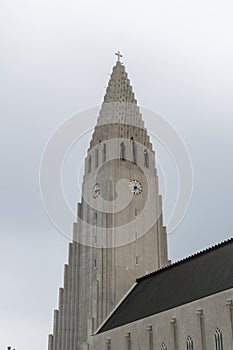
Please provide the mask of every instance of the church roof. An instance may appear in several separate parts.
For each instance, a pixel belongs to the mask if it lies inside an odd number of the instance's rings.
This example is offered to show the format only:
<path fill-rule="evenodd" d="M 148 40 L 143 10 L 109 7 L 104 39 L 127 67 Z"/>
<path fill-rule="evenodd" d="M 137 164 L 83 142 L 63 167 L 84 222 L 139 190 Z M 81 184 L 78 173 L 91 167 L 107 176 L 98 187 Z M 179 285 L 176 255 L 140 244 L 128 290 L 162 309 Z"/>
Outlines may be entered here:
<path fill-rule="evenodd" d="M 173 308 L 220 292 L 228 289 L 233 288 L 233 238 L 224 242 L 173 264 L 150 274 L 137 279 L 137 284 L 116 309 L 99 330 L 98 334 L 106 331 L 135 321 Z"/>

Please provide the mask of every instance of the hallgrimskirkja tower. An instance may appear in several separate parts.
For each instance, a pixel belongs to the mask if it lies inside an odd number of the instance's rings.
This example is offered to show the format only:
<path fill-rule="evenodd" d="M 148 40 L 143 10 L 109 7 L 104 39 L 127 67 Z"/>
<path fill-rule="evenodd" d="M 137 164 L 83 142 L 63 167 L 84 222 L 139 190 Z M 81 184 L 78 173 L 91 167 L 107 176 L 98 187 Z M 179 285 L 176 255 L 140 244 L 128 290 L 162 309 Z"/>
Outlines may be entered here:
<path fill-rule="evenodd" d="M 73 227 L 73 239 L 69 246 L 68 262 L 64 270 L 64 286 L 59 291 L 59 302 L 58 309 L 54 311 L 53 333 L 49 335 L 48 350 L 233 350 L 233 238 L 227 241 L 177 262 L 171 264 L 167 255 L 167 233 L 163 224 L 162 201 L 159 191 L 155 154 L 124 66 L 120 60 L 122 56 L 118 51 L 118 58 L 111 75 L 85 160 L 81 202 L 78 204 L 77 219 Z"/>
<path fill-rule="evenodd" d="M 118 53 L 118 57 L 110 78 L 92 137 L 85 161 L 85 170 L 82 187 L 82 199 L 78 206 L 77 221 L 74 225 L 73 241 L 69 245 L 69 258 L 64 270 L 64 286 L 59 291 L 59 302 L 58 309 L 54 311 L 53 334 L 49 334 L 49 350 L 83 350 L 92 348 L 90 337 L 103 323 L 121 300 L 132 288 L 137 278 L 166 266 L 170 264 L 167 254 L 167 238 L 166 229 L 163 224 L 162 209 L 162 201 L 159 191 L 154 150 L 151 143 L 127 73 Z"/>

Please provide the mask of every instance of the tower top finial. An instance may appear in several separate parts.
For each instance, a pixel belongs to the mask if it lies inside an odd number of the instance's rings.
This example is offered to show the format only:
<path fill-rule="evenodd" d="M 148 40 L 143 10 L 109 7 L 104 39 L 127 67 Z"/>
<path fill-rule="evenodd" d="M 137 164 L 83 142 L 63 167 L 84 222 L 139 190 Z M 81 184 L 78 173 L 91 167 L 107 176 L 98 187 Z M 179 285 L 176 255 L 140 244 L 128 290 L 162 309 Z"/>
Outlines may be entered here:
<path fill-rule="evenodd" d="M 115 55 L 117 55 L 118 58 L 117 61 L 120 62 L 120 58 L 124 56 L 120 53 L 120 51 L 116 52 Z"/>

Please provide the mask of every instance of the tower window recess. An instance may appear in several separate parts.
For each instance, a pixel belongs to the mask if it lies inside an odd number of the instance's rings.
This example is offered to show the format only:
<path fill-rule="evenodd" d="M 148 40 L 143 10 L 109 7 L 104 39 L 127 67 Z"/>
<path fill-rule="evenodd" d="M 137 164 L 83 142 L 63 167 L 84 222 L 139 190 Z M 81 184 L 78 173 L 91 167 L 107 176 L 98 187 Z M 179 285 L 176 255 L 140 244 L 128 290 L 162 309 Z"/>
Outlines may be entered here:
<path fill-rule="evenodd" d="M 134 209 L 134 215 L 136 218 L 139 214 L 139 210 L 138 209 Z"/>
<path fill-rule="evenodd" d="M 97 261 L 98 260 L 94 259 L 94 263 L 93 266 L 94 264 L 94 269 L 98 268 L 97 267 Z"/>
<path fill-rule="evenodd" d="M 160 350 L 167 350 L 167 347 L 164 342 L 163 342 L 161 346 Z"/>
<path fill-rule="evenodd" d="M 135 265 L 139 265 L 139 256 L 135 256 Z"/>
<path fill-rule="evenodd" d="M 121 142 L 120 147 L 120 160 L 125 160 L 126 147 L 124 143 L 125 142 Z"/>
<path fill-rule="evenodd" d="M 103 154 L 102 153 L 103 162 L 107 161 L 106 160 L 106 144 L 104 144 L 103 147 L 103 152 L 102 150 Z"/>
<path fill-rule="evenodd" d="M 191 337 L 189 336 L 188 335 L 186 342 L 187 350 L 194 350 L 193 343 L 193 341 Z"/>
<path fill-rule="evenodd" d="M 136 145 L 133 138 L 131 138 L 132 142 L 132 147 L 133 159 L 133 163 L 136 164 Z"/>
<path fill-rule="evenodd" d="M 95 167 L 97 168 L 99 165 L 99 150 L 97 149 L 95 149 Z"/>
<path fill-rule="evenodd" d="M 136 242 L 139 238 L 139 235 L 136 231 L 135 233 L 135 240 Z"/>
<path fill-rule="evenodd" d="M 149 168 L 149 155 L 147 149 L 144 149 L 144 153 L 143 151 L 144 157 L 144 166 L 147 168 Z"/>
<path fill-rule="evenodd" d="M 91 171 L 91 155 L 89 155 L 88 160 L 88 173 L 92 172 Z"/>
<path fill-rule="evenodd" d="M 218 327 L 215 332 L 215 349 L 218 350 L 223 350 L 223 337 L 221 332 Z"/>

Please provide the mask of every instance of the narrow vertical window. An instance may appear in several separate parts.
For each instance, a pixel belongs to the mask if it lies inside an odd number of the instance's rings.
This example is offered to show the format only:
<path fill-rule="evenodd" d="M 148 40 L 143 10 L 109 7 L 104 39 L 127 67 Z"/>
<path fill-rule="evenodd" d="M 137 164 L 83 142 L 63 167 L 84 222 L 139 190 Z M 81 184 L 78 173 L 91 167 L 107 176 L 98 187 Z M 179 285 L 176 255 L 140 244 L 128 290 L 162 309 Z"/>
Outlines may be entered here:
<path fill-rule="evenodd" d="M 132 350 L 131 337 L 131 333 L 129 332 L 125 334 L 125 340 L 126 346 L 126 350 Z"/>
<path fill-rule="evenodd" d="M 151 324 L 147 329 L 148 333 L 149 341 L 149 350 L 153 350 L 154 349 L 153 340 L 153 332 Z"/>
<path fill-rule="evenodd" d="M 125 142 L 121 142 L 120 147 L 120 160 L 125 160 L 126 147 L 124 143 Z"/>
<path fill-rule="evenodd" d="M 111 350 L 111 339 L 107 339 L 106 341 L 105 339 L 105 349 L 107 350 Z"/>
<path fill-rule="evenodd" d="M 139 265 L 139 256 L 135 256 L 135 265 Z"/>
<path fill-rule="evenodd" d="M 136 231 L 134 235 L 135 235 L 135 240 L 136 242 L 139 238 L 139 235 Z"/>
<path fill-rule="evenodd" d="M 106 160 L 106 144 L 104 144 L 103 147 L 102 153 L 103 151 L 102 156 L 103 162 L 107 161 Z"/>
<path fill-rule="evenodd" d="M 215 332 L 215 344 L 216 350 L 223 350 L 223 337 L 221 332 L 218 327 Z"/>
<path fill-rule="evenodd" d="M 139 214 L 139 210 L 138 209 L 134 209 L 134 215 L 136 218 Z"/>
<path fill-rule="evenodd" d="M 147 149 L 144 149 L 144 153 L 143 151 L 144 157 L 144 166 L 147 168 L 149 168 L 149 155 Z"/>
<path fill-rule="evenodd" d="M 99 150 L 97 149 L 95 149 L 95 167 L 97 168 L 99 165 Z"/>
<path fill-rule="evenodd" d="M 136 157 L 137 159 L 136 150 L 136 145 L 134 140 L 132 139 L 134 138 L 131 138 L 132 142 L 132 148 L 133 158 L 132 156 L 133 159 L 132 160 L 135 165 L 136 163 L 136 159 L 137 161 Z"/>
<path fill-rule="evenodd" d="M 186 346 L 187 350 L 194 350 L 193 343 L 193 341 L 191 337 L 189 336 L 188 335 L 186 342 Z"/>
<path fill-rule="evenodd" d="M 90 174 L 91 170 L 91 155 L 89 155 L 88 160 L 88 171 Z"/>
<path fill-rule="evenodd" d="M 98 268 L 97 267 L 97 261 L 98 260 L 94 259 L 94 269 Z"/>

